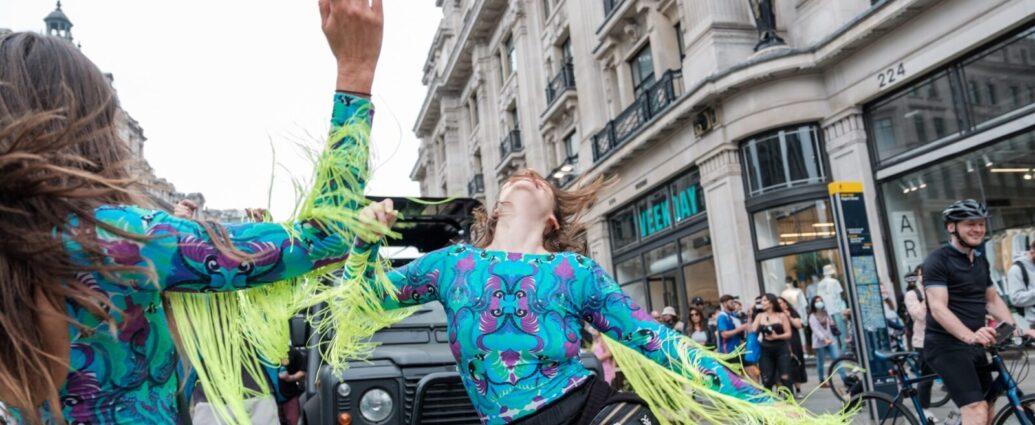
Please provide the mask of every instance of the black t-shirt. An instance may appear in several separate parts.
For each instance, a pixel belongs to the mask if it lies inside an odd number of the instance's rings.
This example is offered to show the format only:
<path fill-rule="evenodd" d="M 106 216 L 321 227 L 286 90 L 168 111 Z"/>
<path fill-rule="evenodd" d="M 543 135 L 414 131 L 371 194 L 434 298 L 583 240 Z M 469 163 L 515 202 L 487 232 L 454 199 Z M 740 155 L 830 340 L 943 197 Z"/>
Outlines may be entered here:
<path fill-rule="evenodd" d="M 923 283 L 926 288 L 945 287 L 948 291 L 948 308 L 965 326 L 974 331 L 984 326 L 987 313 L 986 304 L 986 289 L 992 286 L 987 259 L 979 252 L 975 250 L 973 264 L 968 256 L 950 245 L 946 245 L 928 255 L 923 265 Z M 951 334 L 934 319 L 929 309 L 926 324 L 926 335 L 952 336 Z"/>

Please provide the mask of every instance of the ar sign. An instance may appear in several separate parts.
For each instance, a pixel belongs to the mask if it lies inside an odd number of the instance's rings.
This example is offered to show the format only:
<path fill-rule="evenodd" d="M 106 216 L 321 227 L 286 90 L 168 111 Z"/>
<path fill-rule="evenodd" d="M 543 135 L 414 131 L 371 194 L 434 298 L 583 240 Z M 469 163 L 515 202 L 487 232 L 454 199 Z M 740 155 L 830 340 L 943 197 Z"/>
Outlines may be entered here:
<path fill-rule="evenodd" d="M 920 231 L 920 224 L 916 219 L 914 212 L 910 211 L 896 211 L 891 214 L 890 227 L 895 245 L 894 250 L 897 260 L 898 269 L 903 275 L 914 270 L 918 266 L 922 264 L 925 257 L 921 247 L 922 238 Z"/>

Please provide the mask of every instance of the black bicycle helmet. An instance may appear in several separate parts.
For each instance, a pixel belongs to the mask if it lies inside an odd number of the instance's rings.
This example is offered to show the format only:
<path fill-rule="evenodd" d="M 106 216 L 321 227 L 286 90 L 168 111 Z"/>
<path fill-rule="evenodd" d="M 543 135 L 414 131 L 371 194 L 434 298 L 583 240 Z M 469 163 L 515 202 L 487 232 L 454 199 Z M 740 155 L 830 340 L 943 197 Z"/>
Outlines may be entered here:
<path fill-rule="evenodd" d="M 972 199 L 958 200 L 943 211 L 943 218 L 946 223 L 953 223 L 967 220 L 978 219 L 987 219 L 989 215 L 986 207 L 982 204 Z"/>

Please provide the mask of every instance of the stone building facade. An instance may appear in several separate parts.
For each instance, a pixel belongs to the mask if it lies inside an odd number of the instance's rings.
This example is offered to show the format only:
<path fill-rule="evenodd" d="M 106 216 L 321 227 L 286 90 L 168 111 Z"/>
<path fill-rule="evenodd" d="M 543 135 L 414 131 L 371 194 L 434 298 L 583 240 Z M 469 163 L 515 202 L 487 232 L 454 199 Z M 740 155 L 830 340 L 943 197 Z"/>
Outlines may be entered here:
<path fill-rule="evenodd" d="M 1020 0 L 777 0 L 771 13 L 750 0 L 438 0 L 444 14 L 423 70 L 428 92 L 413 131 L 421 140 L 419 159 L 411 175 L 426 196 L 474 196 L 491 206 L 499 185 L 515 168 L 530 167 L 564 185 L 601 175 L 618 175 L 621 184 L 603 195 L 587 217 L 589 254 L 609 267 L 628 294 L 656 310 L 674 304 L 684 317 L 694 296 L 714 303 L 722 292 L 752 297 L 762 291 L 780 294 L 789 280 L 804 290 L 821 278 L 823 266 L 830 264 L 843 276 L 826 185 L 833 181 L 863 181 L 880 278 L 897 287 L 904 275 L 947 239 L 938 214 L 951 200 L 973 197 L 989 204 L 993 215 L 986 252 L 998 265 L 992 275 L 998 284 L 1015 251 L 1035 234 L 1035 2 Z M 775 30 L 759 31 L 773 14 Z M 760 37 L 771 42 L 759 50 Z"/>

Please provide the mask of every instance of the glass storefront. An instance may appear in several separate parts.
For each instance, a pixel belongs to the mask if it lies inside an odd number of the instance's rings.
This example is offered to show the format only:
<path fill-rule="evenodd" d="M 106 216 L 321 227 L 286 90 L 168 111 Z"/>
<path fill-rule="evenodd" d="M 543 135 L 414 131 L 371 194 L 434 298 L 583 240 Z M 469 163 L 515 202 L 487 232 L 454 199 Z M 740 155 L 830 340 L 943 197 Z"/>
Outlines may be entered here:
<path fill-rule="evenodd" d="M 990 211 L 988 239 L 983 248 L 992 266 L 992 280 L 1000 285 L 1015 255 L 1024 250 L 1025 244 L 1035 239 L 1035 126 L 963 153 L 952 143 L 1020 117 L 1031 117 L 1035 112 L 1035 23 L 1029 25 L 946 66 L 925 79 L 898 90 L 865 108 L 867 124 L 874 141 L 871 150 L 878 167 L 931 150 L 939 149 L 942 159 L 879 182 L 894 272 L 893 281 L 901 283 L 903 275 L 922 263 L 928 254 L 949 240 L 940 214 L 943 209 L 956 200 L 970 198 L 986 203 Z"/>
<path fill-rule="evenodd" d="M 644 196 L 619 209 L 608 218 L 610 228 L 616 280 L 622 285 L 623 291 L 647 309 L 660 311 L 667 306 L 675 307 L 684 322 L 688 320 L 688 303 L 695 297 L 702 297 L 707 304 L 717 305 L 719 296 L 715 266 L 705 212 L 705 204 L 698 171 L 693 169 L 646 192 Z"/>
<path fill-rule="evenodd" d="M 812 200 L 785 205 L 760 211 L 753 214 L 753 220 L 758 248 L 765 249 L 780 246 L 786 246 L 808 241 L 834 237 L 835 227 L 831 210 L 828 199 Z"/>
<path fill-rule="evenodd" d="M 992 267 L 993 281 L 1000 282 L 1016 254 L 1023 251 L 1027 240 L 1035 240 L 1035 127 L 1027 131 L 973 152 L 961 154 L 928 167 L 881 183 L 895 264 L 900 276 L 922 263 L 927 254 L 947 242 L 948 236 L 942 224 L 941 211 L 954 200 L 970 198 L 986 203 L 992 216 L 989 222 L 989 239 L 984 248 Z"/>
<path fill-rule="evenodd" d="M 772 293 L 779 296 L 785 289 L 786 280 L 789 276 L 792 281 L 798 281 L 798 287 L 811 295 L 814 291 L 814 287 L 823 277 L 823 267 L 828 264 L 834 266 L 838 277 L 844 276 L 842 273 L 843 265 L 838 249 L 827 249 L 816 251 L 794 254 L 762 261 L 761 266 L 765 292 Z M 812 286 L 812 291 L 808 288 Z"/>
<path fill-rule="evenodd" d="M 873 142 L 871 152 L 879 165 L 887 165 L 914 156 L 917 148 L 943 145 L 998 123 L 1018 113 L 1026 113 L 1035 103 L 1035 26 L 1029 26 L 948 66 L 941 70 L 868 106 L 866 112 Z"/>
<path fill-rule="evenodd" d="M 761 291 L 779 295 L 784 291 L 787 278 L 799 282 L 799 289 L 805 290 L 808 285 L 818 282 L 824 265 L 831 264 L 841 267 L 836 247 L 834 220 L 825 185 L 827 177 L 823 147 L 818 126 L 814 124 L 805 124 L 768 132 L 750 137 L 741 144 L 741 154 L 749 198 L 760 199 L 761 203 L 748 201 L 748 212 L 751 218 Z"/>

